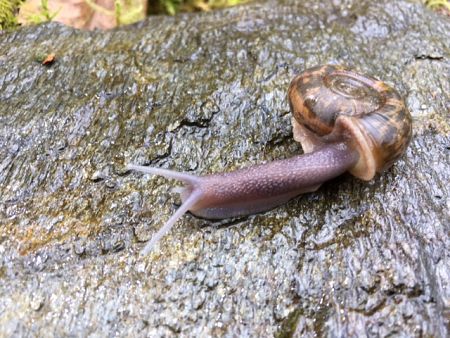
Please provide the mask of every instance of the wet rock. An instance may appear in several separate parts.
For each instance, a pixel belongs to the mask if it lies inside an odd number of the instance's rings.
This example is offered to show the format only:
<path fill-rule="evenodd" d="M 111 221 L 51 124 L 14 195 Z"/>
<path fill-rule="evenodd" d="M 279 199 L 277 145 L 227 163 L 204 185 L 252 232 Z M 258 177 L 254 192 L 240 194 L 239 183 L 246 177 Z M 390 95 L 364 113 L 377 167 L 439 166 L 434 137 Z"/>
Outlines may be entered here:
<path fill-rule="evenodd" d="M 448 19 L 407 1 L 330 1 L 297 3 L 288 1 L 255 3 L 219 12 L 150 18 L 138 24 L 106 32 L 83 32 L 52 23 L 0 34 L 0 333 L 6 336 L 90 335 L 151 336 L 368 336 L 447 336 L 450 301 L 449 231 L 450 131 Z M 323 63 L 343 63 L 387 81 L 403 94 L 414 119 L 414 135 L 407 153 L 391 169 L 367 183 L 345 175 L 324 185 L 321 189 L 268 212 L 231 221 L 211 222 L 187 214 L 148 258 L 137 255 L 146 241 L 174 211 L 179 201 L 170 191 L 173 181 L 125 171 L 125 164 L 132 162 L 201 173 L 229 170 L 302 152 L 292 138 L 286 91 L 292 76 L 306 68 Z M 35 55 L 55 53 L 55 61 L 43 67 Z"/>

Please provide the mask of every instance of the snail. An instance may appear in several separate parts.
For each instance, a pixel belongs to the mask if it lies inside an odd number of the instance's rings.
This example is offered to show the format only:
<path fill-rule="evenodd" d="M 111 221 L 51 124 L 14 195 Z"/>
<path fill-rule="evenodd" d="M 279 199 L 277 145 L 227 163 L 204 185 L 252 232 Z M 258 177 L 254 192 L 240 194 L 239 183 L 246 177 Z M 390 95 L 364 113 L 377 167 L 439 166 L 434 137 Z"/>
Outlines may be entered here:
<path fill-rule="evenodd" d="M 412 120 L 404 102 L 396 91 L 386 84 L 372 77 L 363 75 L 343 66 L 325 65 L 308 69 L 293 79 L 289 87 L 288 96 L 291 111 L 293 115 L 292 122 L 294 139 L 301 143 L 304 153 L 290 158 L 252 166 L 231 172 L 206 175 L 202 177 L 160 168 L 141 166 L 130 164 L 127 169 L 163 176 L 183 182 L 185 186 L 177 191 L 181 196 L 182 203 L 180 207 L 146 245 L 141 254 L 146 255 L 154 246 L 171 228 L 180 217 L 188 211 L 203 218 L 218 219 L 240 216 L 266 211 L 284 203 L 302 193 L 315 191 L 324 182 L 348 171 L 357 178 L 367 181 L 371 180 L 376 174 L 390 167 L 405 151 L 411 138 L 412 130 Z"/>

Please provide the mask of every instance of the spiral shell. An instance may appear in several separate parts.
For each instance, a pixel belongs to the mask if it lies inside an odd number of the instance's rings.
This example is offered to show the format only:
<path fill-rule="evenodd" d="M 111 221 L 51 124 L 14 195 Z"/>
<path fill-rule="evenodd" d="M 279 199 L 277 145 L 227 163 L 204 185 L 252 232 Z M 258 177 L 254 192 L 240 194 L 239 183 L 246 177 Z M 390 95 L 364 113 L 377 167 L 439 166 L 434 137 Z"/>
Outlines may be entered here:
<path fill-rule="evenodd" d="M 364 180 L 371 180 L 376 172 L 381 172 L 387 168 L 404 153 L 410 141 L 412 133 L 412 120 L 403 100 L 395 90 L 386 84 L 372 77 L 362 75 L 352 70 L 342 66 L 327 65 L 310 68 L 293 79 L 290 85 L 288 94 L 291 110 L 296 121 L 308 130 L 316 134 L 319 139 L 324 142 L 332 142 L 337 140 L 348 139 L 356 148 L 360 154 L 360 158 L 356 166 L 349 171 L 354 175 Z"/>

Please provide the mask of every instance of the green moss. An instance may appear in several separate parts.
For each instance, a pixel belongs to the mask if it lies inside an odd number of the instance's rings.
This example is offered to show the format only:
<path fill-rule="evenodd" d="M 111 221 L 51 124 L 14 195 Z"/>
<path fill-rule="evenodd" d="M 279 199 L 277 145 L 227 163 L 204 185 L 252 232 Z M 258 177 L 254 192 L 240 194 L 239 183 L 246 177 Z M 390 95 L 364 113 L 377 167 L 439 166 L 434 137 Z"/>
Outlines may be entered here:
<path fill-rule="evenodd" d="M 304 309 L 298 308 L 297 309 L 291 312 L 286 319 L 282 323 L 280 331 L 276 334 L 276 338 L 289 338 L 294 336 L 297 327 L 299 316 L 304 315 L 303 310 Z"/>
<path fill-rule="evenodd" d="M 92 0 L 84 0 L 94 11 L 99 12 L 105 15 L 114 16 L 116 21 L 117 26 L 125 25 L 133 23 L 143 19 L 145 17 L 144 8 L 141 1 L 133 0 L 114 0 L 114 10 L 109 10 L 97 4 Z"/>
<path fill-rule="evenodd" d="M 424 2 L 426 6 L 432 9 L 439 9 L 443 8 L 450 11 L 450 2 L 447 0 L 425 0 Z"/>
<path fill-rule="evenodd" d="M 27 19 L 28 22 L 34 24 L 40 24 L 40 23 L 52 21 L 56 16 L 58 14 L 59 10 L 55 12 L 50 12 L 50 10 L 48 6 L 48 0 L 41 0 L 41 3 L 40 7 L 39 12 L 29 16 Z"/>
<path fill-rule="evenodd" d="M 16 15 L 23 0 L 0 0 L 0 30 L 13 29 L 19 25 L 17 20 Z"/>
<path fill-rule="evenodd" d="M 443 10 L 445 14 L 446 11 L 448 15 L 450 11 L 450 0 L 414 0 L 414 2 L 423 4 L 423 5 L 432 10 L 437 11 Z"/>
<path fill-rule="evenodd" d="M 180 12 L 206 11 L 224 8 L 233 6 L 244 3 L 250 0 L 160 0 L 156 2 L 149 2 L 149 13 L 153 14 L 164 13 L 171 15 L 174 15 Z"/>

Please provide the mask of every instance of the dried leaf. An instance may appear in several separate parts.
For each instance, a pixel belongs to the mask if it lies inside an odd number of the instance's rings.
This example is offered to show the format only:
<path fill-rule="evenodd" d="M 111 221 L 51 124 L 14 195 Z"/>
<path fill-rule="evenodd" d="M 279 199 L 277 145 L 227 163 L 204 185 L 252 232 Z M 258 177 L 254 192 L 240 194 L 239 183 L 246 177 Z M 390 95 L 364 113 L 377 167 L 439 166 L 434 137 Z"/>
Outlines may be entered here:
<path fill-rule="evenodd" d="M 42 62 L 42 65 L 48 65 L 52 64 L 55 60 L 56 59 L 56 55 L 53 53 L 49 53 L 51 54 L 48 54 Z"/>

